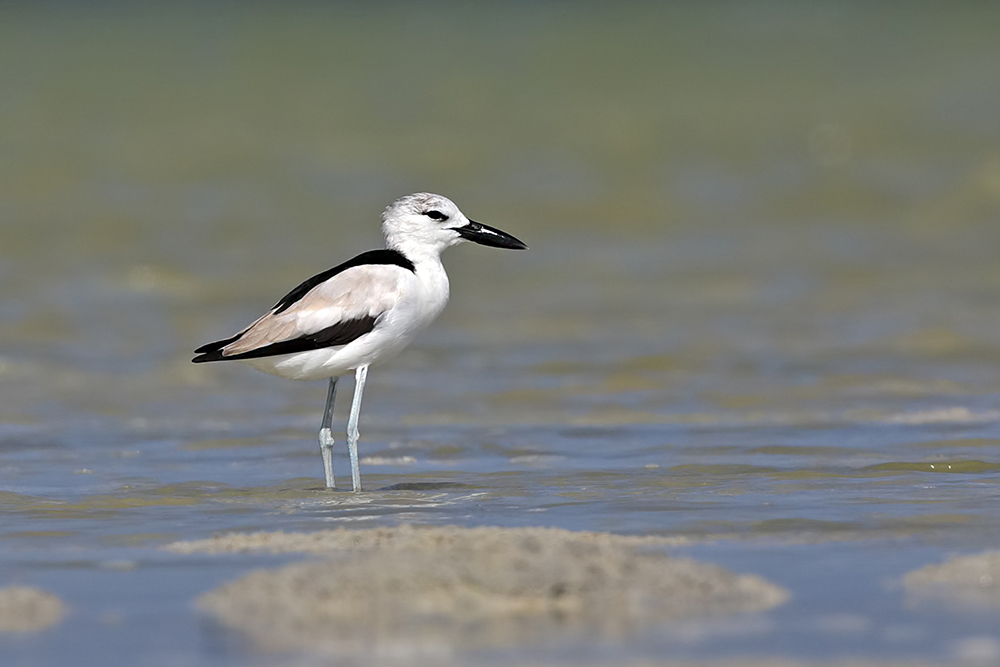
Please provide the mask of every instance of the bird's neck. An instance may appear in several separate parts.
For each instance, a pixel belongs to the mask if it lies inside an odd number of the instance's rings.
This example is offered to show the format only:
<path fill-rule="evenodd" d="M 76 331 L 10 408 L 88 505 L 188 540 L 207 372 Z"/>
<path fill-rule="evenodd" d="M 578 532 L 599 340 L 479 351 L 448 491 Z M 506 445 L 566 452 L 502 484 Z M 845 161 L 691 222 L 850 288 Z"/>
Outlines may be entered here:
<path fill-rule="evenodd" d="M 440 258 L 441 250 L 424 244 L 399 244 L 387 243 L 387 248 L 399 252 L 415 265 L 413 271 L 418 282 L 422 287 L 422 296 L 419 300 L 422 316 L 428 323 L 438 315 L 444 307 L 449 298 L 450 289 L 448 277 Z"/>
<path fill-rule="evenodd" d="M 388 249 L 394 250 L 402 254 L 415 265 L 426 264 L 440 265 L 441 249 L 421 243 L 394 243 L 390 241 L 386 244 Z"/>

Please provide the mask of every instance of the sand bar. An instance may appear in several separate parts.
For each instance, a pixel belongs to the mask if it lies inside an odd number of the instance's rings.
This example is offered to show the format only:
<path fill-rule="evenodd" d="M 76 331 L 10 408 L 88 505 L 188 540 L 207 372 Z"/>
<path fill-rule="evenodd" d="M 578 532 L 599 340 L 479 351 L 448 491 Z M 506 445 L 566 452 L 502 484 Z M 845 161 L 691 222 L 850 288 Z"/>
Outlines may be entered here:
<path fill-rule="evenodd" d="M 55 595 L 37 588 L 26 586 L 9 586 L 0 588 L 0 632 L 30 632 L 42 630 L 57 624 L 62 620 L 66 612 L 65 604 Z"/>
<path fill-rule="evenodd" d="M 904 576 L 903 583 L 911 601 L 918 602 L 924 600 L 942 601 L 959 606 L 1000 608 L 1000 551 L 988 551 L 977 554 L 951 557 L 943 563 L 929 565 L 913 571 Z"/>
<path fill-rule="evenodd" d="M 327 559 L 256 571 L 200 597 L 198 604 L 222 623 L 249 635 L 259 647 L 275 650 L 304 649 L 371 655 L 445 656 L 459 650 L 581 639 L 622 639 L 658 623 L 721 614 L 762 611 L 784 603 L 789 593 L 755 575 L 738 575 L 717 566 L 666 555 L 662 549 L 670 540 L 539 528 L 399 527 L 357 531 L 337 530 L 314 535 L 274 534 L 230 535 L 211 540 L 175 544 L 169 548 L 178 552 L 299 551 L 327 554 Z"/>

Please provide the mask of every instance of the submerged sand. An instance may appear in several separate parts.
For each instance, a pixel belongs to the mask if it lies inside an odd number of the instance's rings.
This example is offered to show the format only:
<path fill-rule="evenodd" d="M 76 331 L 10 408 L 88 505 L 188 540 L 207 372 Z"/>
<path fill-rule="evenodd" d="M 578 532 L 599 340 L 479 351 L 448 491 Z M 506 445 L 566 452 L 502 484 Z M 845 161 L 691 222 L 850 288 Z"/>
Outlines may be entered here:
<path fill-rule="evenodd" d="M 42 630 L 60 623 L 66 612 L 66 606 L 57 596 L 37 588 L 25 586 L 9 586 L 0 589 L 0 632 L 29 632 Z"/>
<path fill-rule="evenodd" d="M 913 571 L 904 576 L 903 582 L 911 601 L 930 600 L 941 601 L 960 606 L 1000 608 L 1000 551 L 988 551 L 977 554 L 953 557 L 940 564 L 933 564 Z"/>
<path fill-rule="evenodd" d="M 962 665 L 990 665 L 994 663 L 979 661 L 924 661 L 852 659 L 818 662 L 802 661 L 784 658 L 753 657 L 723 660 L 695 661 L 665 659 L 661 660 L 649 659 L 603 662 L 589 659 L 585 662 L 533 662 L 501 663 L 484 661 L 471 663 L 466 661 L 459 663 L 436 661 L 425 661 L 421 662 L 389 660 L 378 662 L 364 661 L 365 667 L 399 667 L 403 664 L 407 667 L 454 667 L 457 663 L 464 667 L 475 667 L 480 665 L 494 667 L 499 664 L 509 667 L 579 667 L 583 664 L 587 667 L 953 667 L 957 664 Z M 329 661 L 304 659 L 292 662 L 284 662 L 274 667 L 329 667 Z M 347 663 L 352 665 L 361 663 Z"/>
<path fill-rule="evenodd" d="M 668 556 L 659 551 L 668 540 L 538 528 L 402 527 L 356 531 L 342 530 L 310 534 L 271 534 L 231 535 L 211 540 L 174 544 L 169 548 L 180 552 L 299 551 L 329 554 L 328 559 L 254 572 L 200 597 L 198 604 L 225 625 L 250 635 L 260 647 L 277 650 L 306 648 L 344 652 L 386 652 L 390 654 L 447 654 L 454 650 L 581 638 L 619 639 L 668 620 L 769 609 L 786 601 L 789 593 L 757 576 L 735 574 L 717 566 Z"/>
<path fill-rule="evenodd" d="M 180 553 L 301 553 L 326 554 L 343 552 L 372 550 L 402 552 L 426 551 L 437 552 L 478 540 L 492 541 L 512 537 L 546 540 L 568 539 L 601 545 L 615 545 L 623 547 L 658 547 L 690 544 L 687 537 L 631 536 L 595 532 L 573 531 L 554 528 L 497 528 L 491 527 L 469 528 L 402 525 L 402 526 L 356 530 L 342 528 L 304 533 L 268 532 L 226 534 L 203 540 L 178 542 L 167 545 L 166 549 Z"/>

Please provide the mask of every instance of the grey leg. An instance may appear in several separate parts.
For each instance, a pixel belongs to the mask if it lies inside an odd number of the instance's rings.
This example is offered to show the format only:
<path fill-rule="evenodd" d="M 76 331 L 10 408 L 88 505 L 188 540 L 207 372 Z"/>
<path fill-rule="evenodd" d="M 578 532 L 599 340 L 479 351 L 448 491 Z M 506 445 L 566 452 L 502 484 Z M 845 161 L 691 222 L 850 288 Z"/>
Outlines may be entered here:
<path fill-rule="evenodd" d="M 362 491 L 358 455 L 358 441 L 359 435 L 358 424 L 361 402 L 368 370 L 368 365 L 357 367 L 355 391 L 347 429 L 348 444 L 352 468 L 353 491 L 357 492 Z"/>
<path fill-rule="evenodd" d="M 324 468 L 325 478 L 327 488 L 336 489 L 332 460 L 332 451 L 334 443 L 331 428 L 333 417 L 336 390 L 337 378 L 331 377 L 329 383 L 328 394 L 319 435 L 319 441 Z"/>

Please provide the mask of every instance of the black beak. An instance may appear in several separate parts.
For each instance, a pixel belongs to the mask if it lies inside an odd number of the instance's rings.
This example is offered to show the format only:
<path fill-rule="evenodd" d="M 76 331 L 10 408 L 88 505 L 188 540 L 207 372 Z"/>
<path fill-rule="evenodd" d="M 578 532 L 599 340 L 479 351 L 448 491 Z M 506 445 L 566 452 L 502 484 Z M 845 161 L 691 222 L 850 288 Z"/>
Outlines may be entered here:
<path fill-rule="evenodd" d="M 469 220 L 469 225 L 455 229 L 462 238 L 486 246 L 510 249 L 527 249 L 526 244 L 511 235 L 490 226 Z"/>

